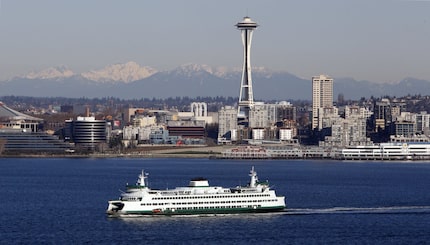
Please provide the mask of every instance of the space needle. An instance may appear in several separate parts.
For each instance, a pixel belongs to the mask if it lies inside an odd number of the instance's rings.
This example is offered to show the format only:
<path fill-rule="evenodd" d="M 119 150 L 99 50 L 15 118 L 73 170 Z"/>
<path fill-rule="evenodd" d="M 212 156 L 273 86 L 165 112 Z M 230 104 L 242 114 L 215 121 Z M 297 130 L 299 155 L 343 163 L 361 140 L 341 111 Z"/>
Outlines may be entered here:
<path fill-rule="evenodd" d="M 252 87 L 251 65 L 250 60 L 250 54 L 252 37 L 253 31 L 258 26 L 256 22 L 252 21 L 250 17 L 246 16 L 243 20 L 235 25 L 241 32 L 244 53 L 243 60 L 243 67 L 241 79 L 241 83 L 239 100 L 238 107 L 238 118 L 248 120 L 250 108 L 252 108 L 254 104 L 253 92 Z"/>

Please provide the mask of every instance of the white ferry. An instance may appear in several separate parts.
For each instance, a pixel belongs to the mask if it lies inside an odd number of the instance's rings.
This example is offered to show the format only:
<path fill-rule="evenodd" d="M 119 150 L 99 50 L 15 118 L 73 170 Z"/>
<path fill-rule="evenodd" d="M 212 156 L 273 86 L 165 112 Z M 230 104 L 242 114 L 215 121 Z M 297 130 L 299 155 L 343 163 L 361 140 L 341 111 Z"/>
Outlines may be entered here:
<path fill-rule="evenodd" d="M 147 184 L 147 174 L 142 170 L 137 182 L 135 185 L 127 185 L 127 191 L 121 194 L 119 200 L 112 200 L 108 202 L 107 214 L 111 216 L 138 215 L 177 215 L 200 214 L 252 213 L 253 212 L 273 212 L 285 210 L 285 196 L 276 196 L 275 191 L 270 189 L 268 181 L 259 181 L 253 166 L 250 173 L 250 183 L 246 186 L 239 186 L 231 188 L 225 188 L 217 186 L 209 186 L 208 180 L 203 178 L 192 179 L 187 187 L 179 187 L 169 190 L 157 190 L 149 188 Z"/>

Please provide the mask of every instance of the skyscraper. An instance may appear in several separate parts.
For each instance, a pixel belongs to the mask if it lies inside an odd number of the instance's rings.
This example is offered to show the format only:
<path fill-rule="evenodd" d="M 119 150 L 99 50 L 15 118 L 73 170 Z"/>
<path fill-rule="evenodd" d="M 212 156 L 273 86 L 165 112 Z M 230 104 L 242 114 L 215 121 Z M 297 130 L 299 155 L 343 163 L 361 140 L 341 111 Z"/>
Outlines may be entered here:
<path fill-rule="evenodd" d="M 236 140 L 236 135 L 238 123 L 237 120 L 237 110 L 233 107 L 229 106 L 225 106 L 220 109 L 218 113 L 219 130 L 218 135 L 218 144 L 222 144 L 227 142 L 232 143 L 230 142 Z"/>
<path fill-rule="evenodd" d="M 325 75 L 321 75 L 312 77 L 312 105 L 313 103 L 312 110 L 312 129 L 318 128 L 318 122 L 319 112 L 319 108 L 333 107 L 333 79 Z"/>
<path fill-rule="evenodd" d="M 244 17 L 242 21 L 236 24 L 236 27 L 241 30 L 242 40 L 244 50 L 243 63 L 243 68 L 242 72 L 240 93 L 238 107 L 238 117 L 249 119 L 249 110 L 254 104 L 252 85 L 250 55 L 252 36 L 253 30 L 258 26 L 256 22 L 252 21 L 250 17 Z"/>

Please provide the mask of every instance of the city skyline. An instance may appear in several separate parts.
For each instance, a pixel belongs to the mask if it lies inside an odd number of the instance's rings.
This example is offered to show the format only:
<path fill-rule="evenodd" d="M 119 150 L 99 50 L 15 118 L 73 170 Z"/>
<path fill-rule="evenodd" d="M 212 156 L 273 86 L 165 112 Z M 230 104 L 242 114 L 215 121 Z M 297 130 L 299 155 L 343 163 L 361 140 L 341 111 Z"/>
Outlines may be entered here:
<path fill-rule="evenodd" d="M 135 61 L 142 65 L 162 69 L 170 69 L 187 63 L 206 64 L 212 66 L 241 67 L 241 44 L 238 40 L 234 25 L 246 15 L 259 22 L 258 39 L 253 42 L 252 66 L 288 72 L 307 79 L 319 74 L 327 74 L 333 77 L 349 77 L 376 82 L 396 82 L 408 76 L 430 81 L 430 71 L 426 68 L 430 60 L 427 49 L 430 38 L 430 20 L 428 16 L 430 1 L 349 1 L 331 0 L 322 2 L 312 1 L 301 2 L 297 1 L 226 1 L 208 2 L 192 1 L 180 2 L 170 1 L 146 3 L 142 1 L 93 1 L 89 2 L 79 1 L 67 2 L 47 1 L 14 1 L 2 0 L 0 6 L 0 81 L 20 75 L 54 66 L 64 65 L 77 72 L 101 68 L 107 65 Z"/>

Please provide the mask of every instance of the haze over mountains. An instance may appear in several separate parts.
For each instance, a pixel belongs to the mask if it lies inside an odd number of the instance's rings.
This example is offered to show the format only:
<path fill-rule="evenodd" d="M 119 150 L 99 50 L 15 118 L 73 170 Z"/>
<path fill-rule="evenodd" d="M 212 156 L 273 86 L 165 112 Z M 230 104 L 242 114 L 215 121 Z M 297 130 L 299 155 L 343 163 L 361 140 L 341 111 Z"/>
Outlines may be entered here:
<path fill-rule="evenodd" d="M 50 68 L 37 72 L 33 72 L 4 81 L 0 81 L 0 96 L 6 96 L 63 97 L 77 98 L 86 97 L 90 98 L 113 97 L 125 99 L 183 97 L 211 96 L 238 97 L 240 88 L 241 68 L 210 67 L 206 65 L 188 64 L 166 71 L 158 71 L 154 68 L 140 65 L 134 62 L 128 62 L 124 64 L 114 64 L 101 69 L 80 73 L 76 73 L 64 66 Z M 311 100 L 311 78 L 304 79 L 287 72 L 281 72 L 259 67 L 254 67 L 252 73 L 254 96 L 256 100 Z M 373 96 L 378 97 L 385 95 L 400 96 L 417 94 L 430 95 L 430 81 L 411 78 L 406 78 L 395 84 L 381 83 L 366 81 L 358 81 L 352 78 L 334 78 L 334 95 L 336 100 L 338 94 L 342 93 L 346 99 L 356 99 Z"/>

